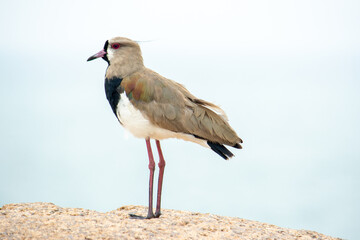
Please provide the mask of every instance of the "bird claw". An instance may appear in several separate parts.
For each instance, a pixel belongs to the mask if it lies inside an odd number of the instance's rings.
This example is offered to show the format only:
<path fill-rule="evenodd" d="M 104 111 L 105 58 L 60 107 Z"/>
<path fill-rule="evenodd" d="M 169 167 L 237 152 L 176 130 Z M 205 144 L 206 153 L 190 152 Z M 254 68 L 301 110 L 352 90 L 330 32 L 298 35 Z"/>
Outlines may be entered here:
<path fill-rule="evenodd" d="M 159 212 L 155 212 L 155 218 L 159 218 L 161 214 L 160 210 Z"/>
<path fill-rule="evenodd" d="M 133 219 L 147 219 L 144 217 L 139 215 L 133 214 L 129 214 L 130 218 Z"/>
<path fill-rule="evenodd" d="M 129 214 L 130 218 L 133 219 L 148 219 L 157 218 L 161 215 L 156 216 L 158 215 L 151 214 L 147 214 L 149 215 L 146 217 L 134 214 Z"/>

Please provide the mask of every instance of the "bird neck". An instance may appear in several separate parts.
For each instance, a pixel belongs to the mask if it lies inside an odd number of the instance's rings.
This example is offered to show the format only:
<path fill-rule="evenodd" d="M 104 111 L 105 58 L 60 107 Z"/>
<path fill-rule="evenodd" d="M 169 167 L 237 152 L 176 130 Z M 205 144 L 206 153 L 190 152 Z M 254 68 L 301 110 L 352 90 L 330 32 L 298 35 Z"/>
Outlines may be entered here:
<path fill-rule="evenodd" d="M 128 56 L 125 58 L 119 57 L 114 61 L 110 61 L 109 65 L 106 72 L 106 78 L 118 77 L 123 78 L 124 78 L 132 74 L 145 68 L 142 57 L 138 55 L 133 55 L 135 56 Z"/>

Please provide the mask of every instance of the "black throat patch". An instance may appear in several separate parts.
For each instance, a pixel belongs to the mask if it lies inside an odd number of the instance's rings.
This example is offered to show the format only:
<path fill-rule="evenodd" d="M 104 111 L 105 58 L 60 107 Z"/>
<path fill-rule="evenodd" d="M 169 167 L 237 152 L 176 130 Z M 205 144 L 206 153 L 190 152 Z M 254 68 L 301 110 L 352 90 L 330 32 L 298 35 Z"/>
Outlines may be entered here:
<path fill-rule="evenodd" d="M 104 48 L 103 48 L 106 53 L 102 58 L 110 65 L 110 64 L 109 60 L 107 56 L 107 52 L 108 44 L 109 46 L 108 40 L 107 40 L 104 45 Z"/>
<path fill-rule="evenodd" d="M 123 79 L 121 78 L 114 77 L 109 79 L 107 78 L 105 78 L 105 89 L 106 97 L 115 115 L 117 116 L 116 112 L 117 106 L 120 100 L 120 93 L 123 92 L 123 91 L 120 85 Z"/>

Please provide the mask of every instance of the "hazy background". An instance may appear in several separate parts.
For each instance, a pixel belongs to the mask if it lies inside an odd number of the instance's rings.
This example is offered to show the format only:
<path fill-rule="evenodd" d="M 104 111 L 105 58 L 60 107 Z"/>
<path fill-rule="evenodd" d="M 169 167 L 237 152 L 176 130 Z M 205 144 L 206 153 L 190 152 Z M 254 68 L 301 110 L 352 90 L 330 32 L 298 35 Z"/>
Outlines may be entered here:
<path fill-rule="evenodd" d="M 117 122 L 105 97 L 103 79 L 107 63 L 101 60 L 85 62 L 89 56 L 101 50 L 105 41 L 115 36 L 124 36 L 145 42 L 141 44 L 146 65 L 167 77 L 182 83 L 197 96 L 220 105 L 227 112 L 231 124 L 244 141 L 244 150 L 234 150 L 236 157 L 227 162 L 211 151 L 195 144 L 177 140 L 162 141 L 164 155 L 167 162 L 162 202 L 164 208 L 193 211 L 245 218 L 297 229 L 307 229 L 342 238 L 359 239 L 360 205 L 360 126 L 360 1 L 291 1 L 287 0 L 262 1 L 63 1 L 0 1 L 0 76 L 0 205 L 21 202 L 52 202 L 63 207 L 76 207 L 108 212 L 124 205 L 147 205 L 148 163 L 145 141 L 128 135 Z"/>

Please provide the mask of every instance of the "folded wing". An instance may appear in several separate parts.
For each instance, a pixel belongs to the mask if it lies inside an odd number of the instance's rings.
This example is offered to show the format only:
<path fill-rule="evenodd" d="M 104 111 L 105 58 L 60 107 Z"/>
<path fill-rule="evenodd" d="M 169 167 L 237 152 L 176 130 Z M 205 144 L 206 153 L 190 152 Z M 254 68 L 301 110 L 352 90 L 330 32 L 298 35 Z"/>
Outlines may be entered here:
<path fill-rule="evenodd" d="M 198 138 L 203 139 L 215 144 L 224 144 L 238 148 L 241 148 L 242 140 L 238 137 L 236 133 L 228 123 L 226 114 L 221 108 L 213 104 L 195 97 L 182 85 L 171 80 L 167 79 L 156 73 L 148 69 L 144 69 L 143 71 L 135 73 L 129 76 L 124 78 L 121 84 L 132 104 L 143 113 L 145 117 L 155 125 L 175 132 L 179 132 L 192 135 Z"/>

